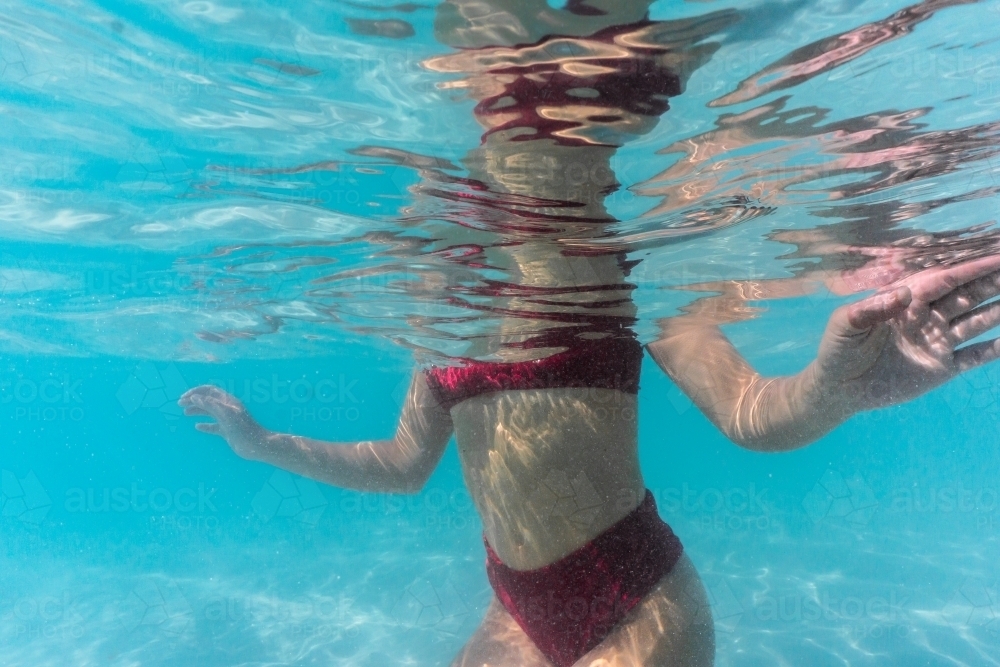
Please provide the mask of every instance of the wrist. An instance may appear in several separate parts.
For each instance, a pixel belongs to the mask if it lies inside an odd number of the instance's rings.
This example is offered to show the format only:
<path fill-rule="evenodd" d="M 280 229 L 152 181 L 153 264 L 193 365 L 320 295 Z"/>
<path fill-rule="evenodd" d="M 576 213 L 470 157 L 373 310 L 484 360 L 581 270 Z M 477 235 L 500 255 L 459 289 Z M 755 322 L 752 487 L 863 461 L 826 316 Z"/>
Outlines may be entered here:
<path fill-rule="evenodd" d="M 801 374 L 804 387 L 803 394 L 810 404 L 812 414 L 825 416 L 835 425 L 842 423 L 859 411 L 857 403 L 858 397 L 853 395 L 851 391 L 844 383 L 832 379 L 825 375 L 817 362 L 813 361 Z"/>
<path fill-rule="evenodd" d="M 276 441 L 280 436 L 255 423 L 247 428 L 240 434 L 237 451 L 244 459 L 260 462 L 270 462 L 271 454 L 275 449 Z"/>

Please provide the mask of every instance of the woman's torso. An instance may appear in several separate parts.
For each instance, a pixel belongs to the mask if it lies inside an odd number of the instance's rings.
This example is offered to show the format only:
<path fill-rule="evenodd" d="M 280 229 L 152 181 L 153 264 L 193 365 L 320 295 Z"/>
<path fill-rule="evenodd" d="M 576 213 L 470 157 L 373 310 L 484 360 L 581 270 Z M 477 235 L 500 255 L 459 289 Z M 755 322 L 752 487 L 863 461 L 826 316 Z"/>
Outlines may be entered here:
<path fill-rule="evenodd" d="M 468 306 L 483 318 L 468 357 L 518 363 L 607 342 L 607 348 L 577 360 L 575 378 L 542 383 L 492 382 L 487 372 L 455 383 L 476 387 L 458 400 L 442 402 L 451 410 L 464 478 L 483 522 L 486 539 L 507 567 L 524 570 L 545 566 L 580 548 L 634 510 L 646 494 L 637 454 L 637 391 L 642 352 L 631 330 L 636 315 L 626 258 L 610 248 L 590 247 L 593 241 L 607 239 L 607 226 L 614 223 L 605 206 L 605 198 L 619 187 L 610 162 L 620 144 L 649 130 L 666 108 L 665 96 L 679 93 L 680 78 L 668 68 L 669 51 L 646 34 L 653 25 L 645 19 L 648 2 L 602 3 L 600 12 L 553 10 L 543 3 L 472 3 L 456 0 L 446 4 L 436 23 L 440 39 L 458 48 L 456 53 L 427 61 L 430 70 L 465 75 L 460 84 L 478 104 L 474 114 L 486 131 L 479 146 L 462 160 L 478 189 L 458 201 L 484 201 L 482 209 L 457 209 L 454 217 L 467 222 L 469 242 L 485 249 L 476 262 L 504 274 L 504 280 L 482 285 L 477 297 L 496 292 L 486 300 L 469 298 Z M 630 383 L 587 381 L 584 376 L 602 363 L 635 380 Z"/>
<path fill-rule="evenodd" d="M 428 379 L 441 404 L 450 409 L 465 481 L 482 520 L 486 539 L 506 566 L 526 571 L 552 563 L 591 541 L 638 506 L 645 494 L 637 453 L 637 397 L 643 350 L 631 328 L 636 312 L 622 257 L 611 253 L 582 256 L 566 252 L 563 243 L 538 242 L 487 249 L 485 263 L 504 268 L 514 289 L 483 304 L 480 347 L 458 365 L 431 370 Z"/>
<path fill-rule="evenodd" d="M 613 389 L 559 388 L 494 392 L 466 399 L 451 410 L 464 478 L 482 520 L 486 538 L 505 564 L 514 569 L 534 569 L 555 561 L 581 547 L 632 511 L 641 501 L 645 492 L 637 455 L 637 396 Z"/>

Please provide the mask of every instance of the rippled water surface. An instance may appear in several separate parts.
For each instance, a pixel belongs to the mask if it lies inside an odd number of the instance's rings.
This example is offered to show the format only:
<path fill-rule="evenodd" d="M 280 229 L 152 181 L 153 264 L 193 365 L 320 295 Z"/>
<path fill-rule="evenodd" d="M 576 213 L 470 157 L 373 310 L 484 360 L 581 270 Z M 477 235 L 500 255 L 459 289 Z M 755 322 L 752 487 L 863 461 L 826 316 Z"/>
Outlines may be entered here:
<path fill-rule="evenodd" d="M 390 434 L 413 363 L 534 358 L 575 338 L 629 335 L 650 343 L 664 317 L 707 311 L 762 373 L 795 372 L 812 358 L 824 323 L 835 306 L 924 268 L 995 254 L 1000 161 L 1000 13 L 999 1 L 680 3 L 569 3 L 570 10 L 538 3 L 31 2 L 7 0 L 0 16 L 0 362 L 0 665 L 445 665 L 474 630 L 491 595 L 482 566 L 481 530 L 451 450 L 423 493 L 399 498 L 341 491 L 240 460 L 182 418 L 174 402 L 186 388 L 211 381 L 238 395 L 269 426 L 342 441 Z M 718 665 L 1000 665 L 1000 495 L 997 369 L 981 368 L 908 405 L 860 415 L 807 450 L 772 458 L 734 448 L 648 359 L 644 364 L 640 429 L 645 480 L 703 576 L 714 608 Z"/>

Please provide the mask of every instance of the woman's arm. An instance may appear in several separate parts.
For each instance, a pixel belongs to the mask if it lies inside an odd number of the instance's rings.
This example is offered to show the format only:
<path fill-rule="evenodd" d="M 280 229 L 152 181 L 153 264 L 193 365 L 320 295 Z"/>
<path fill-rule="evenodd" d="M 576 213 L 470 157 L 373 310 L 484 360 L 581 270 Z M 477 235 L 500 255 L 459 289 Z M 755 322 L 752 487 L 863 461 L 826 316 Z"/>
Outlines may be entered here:
<path fill-rule="evenodd" d="M 187 415 L 211 416 L 217 421 L 195 424 L 198 430 L 224 437 L 234 452 L 244 458 L 261 461 L 331 485 L 361 491 L 415 493 L 421 489 L 440 460 L 453 429 L 449 412 L 440 406 L 431 393 L 422 373 L 414 373 L 394 438 L 350 443 L 328 442 L 295 435 L 271 432 L 256 422 L 239 400 L 217 387 L 206 385 L 189 390 L 178 400 Z"/>
<path fill-rule="evenodd" d="M 654 360 L 728 438 L 737 444 L 751 450 L 775 452 L 791 450 L 816 440 L 853 414 L 849 407 L 835 396 L 825 396 L 817 382 L 814 364 L 794 376 L 766 378 L 757 373 L 729 341 L 715 323 L 707 322 L 700 318 L 684 315 L 661 322 L 661 337 L 647 347 Z"/>
<path fill-rule="evenodd" d="M 661 322 L 662 337 L 648 346 L 653 358 L 727 436 L 741 446 L 758 451 L 786 451 L 812 442 L 857 412 L 901 403 L 917 397 L 961 373 L 1000 357 L 1000 344 L 997 339 L 959 347 L 1000 324 L 1000 302 L 982 304 L 1000 293 L 1000 257 L 994 256 L 949 267 L 938 267 L 919 272 L 866 299 L 835 310 L 829 321 L 816 359 L 797 375 L 767 379 L 756 372 L 723 335 L 717 325 L 733 318 L 722 309 L 692 308 L 687 314 Z"/>

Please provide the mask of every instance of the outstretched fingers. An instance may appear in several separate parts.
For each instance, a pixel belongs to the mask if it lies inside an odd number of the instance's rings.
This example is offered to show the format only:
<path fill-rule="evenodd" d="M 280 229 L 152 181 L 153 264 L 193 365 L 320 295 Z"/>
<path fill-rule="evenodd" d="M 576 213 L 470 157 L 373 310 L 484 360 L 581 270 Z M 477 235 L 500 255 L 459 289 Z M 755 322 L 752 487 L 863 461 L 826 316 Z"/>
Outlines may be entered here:
<path fill-rule="evenodd" d="M 961 348 L 954 353 L 953 357 L 956 369 L 960 372 L 964 372 L 972 369 L 1000 358 L 1000 339 L 994 339 L 974 344 Z"/>
<path fill-rule="evenodd" d="M 218 387 L 210 385 L 204 385 L 188 390 L 178 399 L 178 403 L 184 410 L 184 414 L 188 416 L 206 416 L 221 421 L 229 419 L 243 410 L 243 406 L 237 399 Z M 202 432 L 217 435 L 222 435 L 221 424 L 214 422 L 203 422 L 195 424 L 195 428 Z"/>
<path fill-rule="evenodd" d="M 205 393 L 205 389 L 202 385 L 188 390 L 178 399 L 178 404 L 182 407 L 189 408 L 199 406 L 203 403 Z"/>
<path fill-rule="evenodd" d="M 931 308 L 939 313 L 945 321 L 950 321 L 967 313 L 977 306 L 1000 294 L 1000 271 L 994 271 L 960 286 L 931 304 Z"/>
<path fill-rule="evenodd" d="M 950 333 L 953 344 L 957 346 L 973 339 L 1000 325 L 1000 302 L 992 302 L 975 309 L 953 320 L 950 327 Z"/>
<path fill-rule="evenodd" d="M 961 287 L 995 272 L 1000 271 L 1000 254 L 969 261 L 951 267 L 931 269 L 919 273 L 906 281 L 911 288 L 914 298 L 922 302 L 931 303 L 939 300 Z"/>
<path fill-rule="evenodd" d="M 178 405 L 183 408 L 185 416 L 212 416 L 214 407 L 211 394 L 206 387 L 197 387 L 184 393 L 178 400 Z"/>
<path fill-rule="evenodd" d="M 240 400 L 218 387 L 211 385 L 204 385 L 188 390 L 178 400 L 178 404 L 183 408 L 204 410 L 206 414 L 213 414 L 219 410 L 230 411 L 241 411 L 245 409 Z"/>

